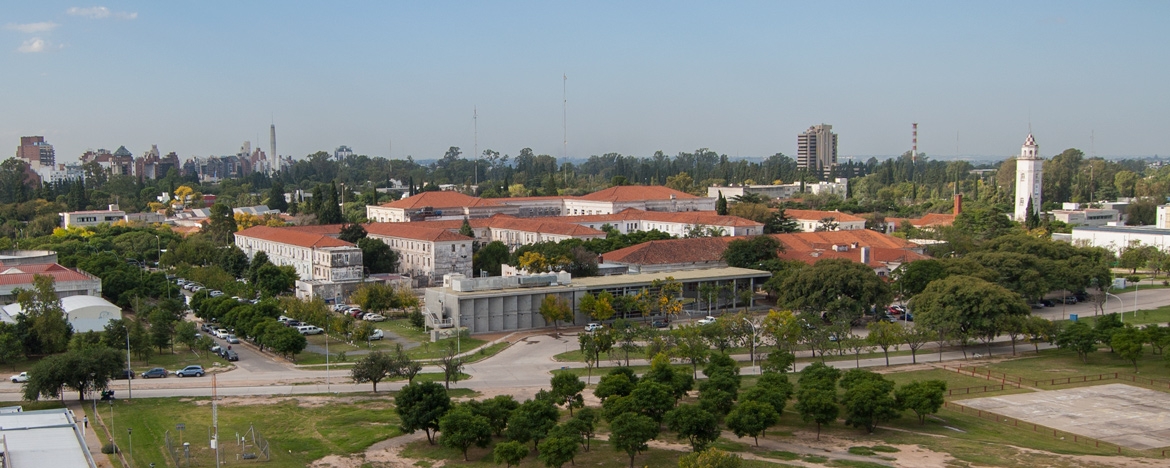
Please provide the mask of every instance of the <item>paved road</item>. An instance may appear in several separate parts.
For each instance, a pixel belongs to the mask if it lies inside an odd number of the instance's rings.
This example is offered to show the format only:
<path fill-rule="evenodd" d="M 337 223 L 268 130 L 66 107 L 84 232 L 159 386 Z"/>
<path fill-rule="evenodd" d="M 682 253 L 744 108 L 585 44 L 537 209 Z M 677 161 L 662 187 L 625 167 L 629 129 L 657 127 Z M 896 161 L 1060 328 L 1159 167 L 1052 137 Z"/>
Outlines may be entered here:
<path fill-rule="evenodd" d="M 297 368 L 290 364 L 274 360 L 245 345 L 232 345 L 241 357 L 237 369 L 217 374 L 218 395 L 270 395 L 368 391 L 370 384 L 355 385 L 348 382 L 349 369 L 313 370 Z M 458 383 L 457 387 L 479 390 L 506 390 L 524 393 L 549 385 L 549 372 L 565 367 L 584 368 L 584 363 L 565 363 L 553 361 L 553 355 L 576 349 L 576 336 L 568 333 L 556 338 L 546 334 L 529 336 L 491 358 L 465 366 L 465 371 L 473 379 Z M 210 396 L 212 381 L 210 375 L 202 378 L 137 380 L 130 382 L 135 397 L 188 396 Z M 1090 317 L 1095 311 L 1093 304 L 1077 304 L 1034 310 L 1036 314 L 1055 319 L 1073 313 Z M 1140 310 L 1170 305 L 1170 289 L 1157 289 L 1138 293 L 1137 301 Z M 1133 311 L 1133 291 L 1109 299 L 1106 312 Z M 15 401 L 20 399 L 20 385 L 0 381 L 0 401 Z M 930 346 L 919 354 L 919 361 L 938 361 L 939 355 Z M 115 381 L 112 386 L 120 398 L 128 397 L 127 381 Z M 886 365 L 884 358 L 861 359 L 860 367 L 877 367 Z M 999 342 L 991 349 L 994 355 L 1011 354 L 1010 344 Z M 962 360 L 964 355 L 959 351 L 947 351 L 941 354 L 944 361 Z M 891 364 L 909 364 L 911 356 L 890 357 Z M 851 368 L 856 364 L 851 360 L 830 362 L 834 367 Z M 403 383 L 385 383 L 378 388 L 387 390 L 402 388 Z M 982 346 L 971 346 L 967 352 L 985 352 Z M 759 367 L 743 369 L 746 374 L 757 373 Z M 427 367 L 423 372 L 440 372 L 437 367 Z M 646 360 L 632 360 L 631 364 L 644 364 Z M 1029 344 L 1021 344 L 1020 350 L 1031 349 Z M 604 373 L 604 369 L 594 372 L 594 382 L 598 373 Z M 749 356 L 743 355 L 736 358 L 746 361 Z M 602 363 L 608 368 L 613 363 Z"/>

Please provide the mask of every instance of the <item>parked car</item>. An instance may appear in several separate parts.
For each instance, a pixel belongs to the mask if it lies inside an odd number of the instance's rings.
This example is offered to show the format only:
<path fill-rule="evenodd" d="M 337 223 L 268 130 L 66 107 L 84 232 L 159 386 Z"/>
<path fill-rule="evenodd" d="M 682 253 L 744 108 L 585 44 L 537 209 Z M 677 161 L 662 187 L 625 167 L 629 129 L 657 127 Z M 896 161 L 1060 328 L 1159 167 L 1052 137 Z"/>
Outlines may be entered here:
<path fill-rule="evenodd" d="M 1039 301 L 1040 304 L 1046 307 L 1053 307 L 1055 306 L 1055 302 L 1051 300 L 1045 299 Z"/>
<path fill-rule="evenodd" d="M 592 323 L 588 323 L 585 327 L 585 331 L 587 332 L 591 332 L 602 329 L 603 327 L 602 323 L 593 322 Z"/>
<path fill-rule="evenodd" d="M 295 320 L 287 320 L 285 323 L 286 326 L 291 327 L 299 327 L 303 325 L 301 321 Z"/>
<path fill-rule="evenodd" d="M 224 295 L 224 293 L 218 290 L 212 290 L 210 293 L 210 297 L 220 297 Z"/>
<path fill-rule="evenodd" d="M 222 357 L 229 361 L 238 361 L 239 359 L 238 355 L 235 351 L 231 350 L 224 350 Z"/>
<path fill-rule="evenodd" d="M 667 319 L 656 319 L 652 321 L 652 326 L 656 328 L 665 328 L 669 327 L 670 323 Z"/>
<path fill-rule="evenodd" d="M 352 307 L 346 304 L 335 304 L 333 307 L 333 311 L 338 312 L 343 312 L 351 308 Z"/>
<path fill-rule="evenodd" d="M 370 335 L 367 340 L 380 340 L 384 338 L 384 334 L 383 330 L 379 329 L 375 329 Z"/>
<path fill-rule="evenodd" d="M 290 320 L 292 320 L 291 318 L 283 315 L 281 315 L 277 318 L 278 322 L 279 322 L 283 324 Z"/>
<path fill-rule="evenodd" d="M 1087 301 L 1090 297 L 1088 293 L 1083 291 L 1074 294 L 1074 295 L 1078 301 L 1083 302 Z"/>
<path fill-rule="evenodd" d="M 122 380 L 127 380 L 134 379 L 136 376 L 132 369 L 125 369 L 120 372 L 114 376 L 115 379 Z"/>
<path fill-rule="evenodd" d="M 379 314 L 373 313 L 369 313 L 362 316 L 362 320 L 374 322 L 379 322 L 387 320 L 385 317 Z"/>
<path fill-rule="evenodd" d="M 304 335 L 312 335 L 324 333 L 322 329 L 316 326 L 312 325 L 304 325 L 297 327 L 298 332 Z"/>
<path fill-rule="evenodd" d="M 225 342 L 226 341 L 230 344 L 239 344 L 240 342 L 236 335 L 232 334 L 229 334 L 224 337 Z"/>
<path fill-rule="evenodd" d="M 218 355 L 222 355 L 223 348 L 218 345 L 214 345 L 209 348 L 209 350 L 213 353 L 214 353 Z"/>
<path fill-rule="evenodd" d="M 351 309 L 347 309 L 345 313 L 351 315 L 352 317 L 360 319 L 365 313 L 365 312 L 358 308 L 349 308 Z"/>
<path fill-rule="evenodd" d="M 1075 304 L 1079 302 L 1076 296 L 1072 295 L 1068 295 L 1070 296 L 1065 296 L 1063 299 L 1064 304 Z"/>
<path fill-rule="evenodd" d="M 182 369 L 175 371 L 176 376 L 181 377 L 189 377 L 191 376 L 200 377 L 204 375 L 204 370 L 201 365 L 190 365 Z"/>
<path fill-rule="evenodd" d="M 166 369 L 159 367 L 153 368 L 141 374 L 142 378 L 163 378 L 168 377 L 169 373 Z"/>
<path fill-rule="evenodd" d="M 716 322 L 716 318 L 712 316 L 706 316 L 695 323 L 698 325 L 703 325 L 712 324 Z"/>
<path fill-rule="evenodd" d="M 11 376 L 12 383 L 19 383 L 28 382 L 29 377 L 27 372 L 22 372 L 19 374 Z"/>

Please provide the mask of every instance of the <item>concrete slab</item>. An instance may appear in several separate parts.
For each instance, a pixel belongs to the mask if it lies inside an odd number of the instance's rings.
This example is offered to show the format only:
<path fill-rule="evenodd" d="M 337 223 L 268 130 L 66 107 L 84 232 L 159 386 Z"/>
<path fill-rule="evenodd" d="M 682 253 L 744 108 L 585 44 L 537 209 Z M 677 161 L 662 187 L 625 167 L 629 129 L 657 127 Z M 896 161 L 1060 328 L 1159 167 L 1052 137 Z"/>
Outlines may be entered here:
<path fill-rule="evenodd" d="M 1170 394 L 1123 384 L 1104 385 L 964 400 L 962 404 L 971 408 L 987 411 L 1133 449 L 1143 450 L 1170 446 Z"/>

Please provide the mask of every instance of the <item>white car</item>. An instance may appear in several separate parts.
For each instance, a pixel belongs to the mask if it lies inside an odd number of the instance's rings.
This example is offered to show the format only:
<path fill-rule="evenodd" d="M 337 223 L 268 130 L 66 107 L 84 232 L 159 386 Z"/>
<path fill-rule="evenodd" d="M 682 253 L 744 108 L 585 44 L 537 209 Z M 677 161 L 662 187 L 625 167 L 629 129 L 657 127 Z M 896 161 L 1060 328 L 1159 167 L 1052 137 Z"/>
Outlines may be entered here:
<path fill-rule="evenodd" d="M 699 320 L 695 323 L 698 325 L 704 325 L 711 324 L 716 322 L 716 318 L 715 318 L 711 316 L 707 316 L 702 319 Z"/>
<path fill-rule="evenodd" d="M 604 326 L 600 323 L 595 322 L 591 323 L 588 323 L 585 327 L 585 331 L 587 332 L 591 332 L 602 329 L 603 327 Z"/>
<path fill-rule="evenodd" d="M 19 383 L 28 382 L 29 377 L 27 372 L 22 372 L 19 374 L 11 376 L 10 380 L 14 383 Z"/>
<path fill-rule="evenodd" d="M 380 340 L 384 338 L 384 334 L 383 330 L 380 329 L 376 329 L 369 335 L 368 340 Z"/>
<path fill-rule="evenodd" d="M 386 319 L 385 317 L 379 314 L 369 313 L 371 314 L 365 314 L 362 319 L 367 321 L 378 322 L 385 321 Z"/>
<path fill-rule="evenodd" d="M 210 297 L 219 297 L 224 295 L 224 293 L 218 290 L 212 290 L 210 293 Z"/>
<path fill-rule="evenodd" d="M 322 329 L 316 326 L 310 325 L 304 325 L 297 327 L 298 332 L 304 335 L 312 335 L 324 333 Z"/>

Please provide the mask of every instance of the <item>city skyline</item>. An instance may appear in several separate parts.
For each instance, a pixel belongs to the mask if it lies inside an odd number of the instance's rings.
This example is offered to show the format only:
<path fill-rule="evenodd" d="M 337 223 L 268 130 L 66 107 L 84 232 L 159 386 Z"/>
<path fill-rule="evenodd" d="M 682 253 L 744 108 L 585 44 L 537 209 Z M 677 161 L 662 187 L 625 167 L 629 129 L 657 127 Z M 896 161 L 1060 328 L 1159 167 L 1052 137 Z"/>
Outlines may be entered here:
<path fill-rule="evenodd" d="M 0 115 L 0 140 L 15 142 L 22 136 L 41 135 L 56 148 L 58 161 L 74 161 L 87 149 L 126 147 L 138 156 L 154 145 L 183 157 L 231 154 L 246 140 L 267 151 L 270 123 L 280 132 L 278 153 L 299 158 L 347 144 L 358 154 L 436 160 L 452 145 L 471 158 L 475 146 L 514 156 L 524 147 L 562 158 L 562 91 L 567 90 L 567 157 L 577 159 L 610 152 L 645 157 L 659 150 L 669 155 L 705 147 L 730 156 L 765 157 L 778 152 L 796 158 L 796 136 L 813 124 L 830 124 L 840 136 L 839 158 L 899 155 L 911 148 L 911 122 L 919 122 L 919 151 L 935 159 L 1012 157 L 1030 130 L 1043 145 L 1045 158 L 1072 146 L 1102 157 L 1170 155 L 1167 118 L 1158 112 L 1170 99 L 1157 79 L 1170 69 L 1164 50 L 1170 41 L 1157 28 L 1170 6 L 1160 3 L 990 3 L 974 5 L 917 3 L 833 4 L 745 3 L 728 5 L 595 3 L 587 6 L 527 3 L 391 5 L 371 4 L 287 6 L 281 3 L 209 4 L 190 9 L 168 4 L 125 2 L 97 5 L 47 2 L 6 6 L 0 25 L 0 65 L 17 72 L 0 75 L 0 107 L 20 110 Z"/>

